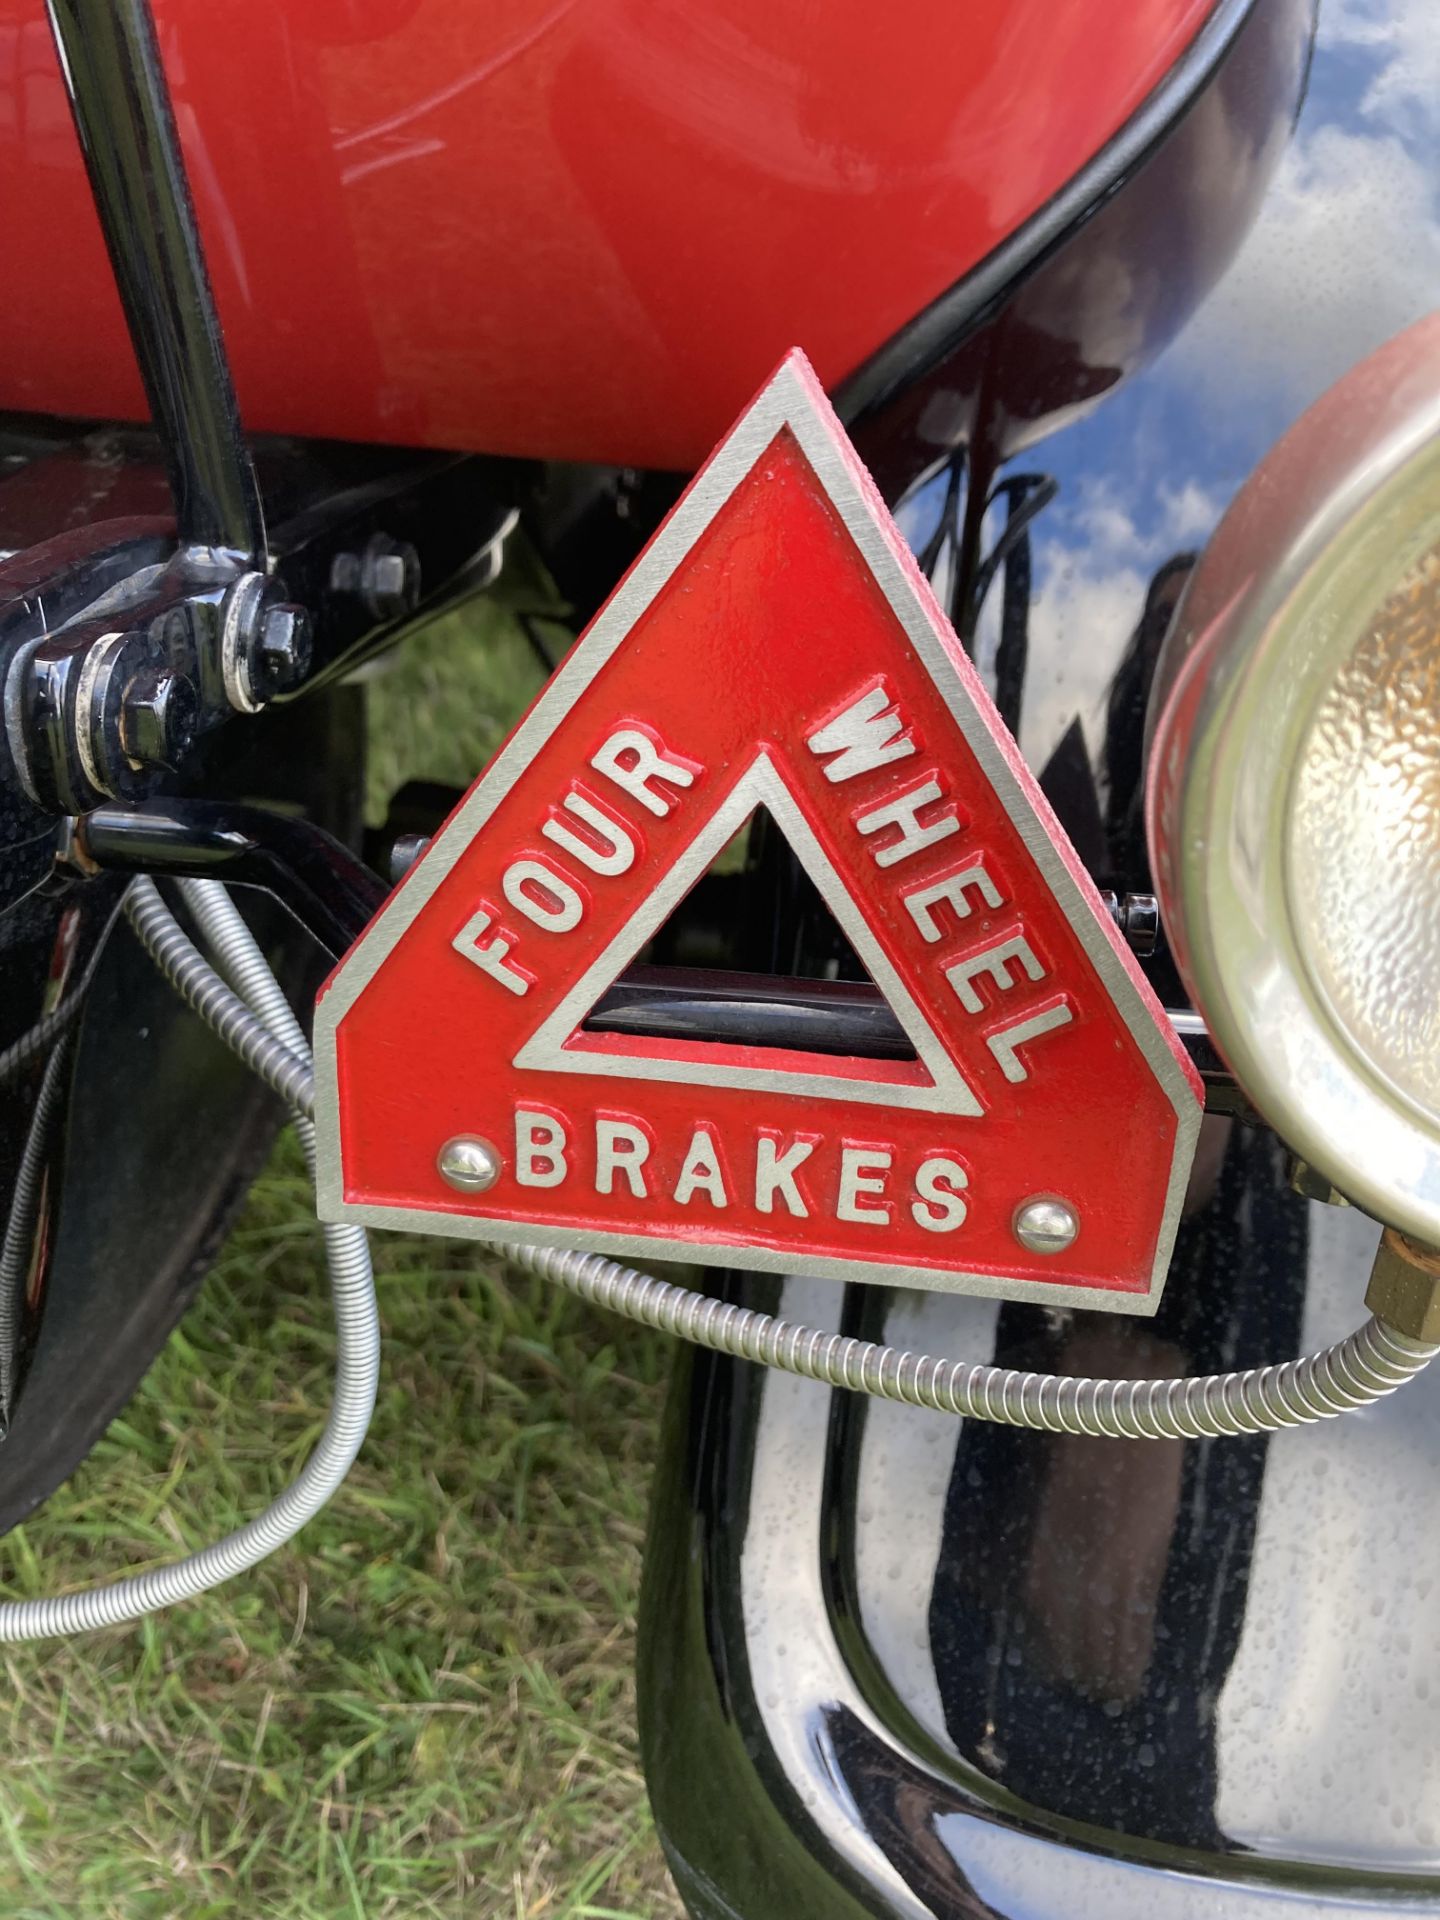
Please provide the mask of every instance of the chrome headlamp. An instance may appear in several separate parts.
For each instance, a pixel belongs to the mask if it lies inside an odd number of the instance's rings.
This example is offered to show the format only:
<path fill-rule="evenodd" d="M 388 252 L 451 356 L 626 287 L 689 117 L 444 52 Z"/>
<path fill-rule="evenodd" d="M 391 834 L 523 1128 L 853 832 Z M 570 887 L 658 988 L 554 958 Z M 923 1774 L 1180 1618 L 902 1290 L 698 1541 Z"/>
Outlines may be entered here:
<path fill-rule="evenodd" d="M 1218 1045 L 1252 1100 L 1290 1146 L 1366 1210 L 1429 1245 L 1440 1244 L 1440 313 L 1398 337 L 1345 377 L 1292 429 L 1242 490 L 1198 566 L 1163 654 L 1152 700 L 1147 812 L 1152 862 L 1175 959 Z"/>

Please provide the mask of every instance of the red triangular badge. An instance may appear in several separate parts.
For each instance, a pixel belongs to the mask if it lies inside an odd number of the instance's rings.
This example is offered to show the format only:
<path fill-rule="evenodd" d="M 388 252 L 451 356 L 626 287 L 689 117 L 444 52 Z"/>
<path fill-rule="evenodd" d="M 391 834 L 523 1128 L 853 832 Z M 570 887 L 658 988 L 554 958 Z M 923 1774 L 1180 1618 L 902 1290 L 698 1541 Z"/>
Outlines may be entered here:
<path fill-rule="evenodd" d="M 714 455 L 519 728 L 327 986 L 315 1021 L 324 1216 L 509 1242 L 516 1239 L 1150 1312 L 1157 1305 L 1202 1111 L 1199 1083 L 799 353 L 791 356 Z M 770 811 L 909 1037 L 914 1060 L 877 1060 L 590 1032 L 581 1023 L 728 838 L 758 805 Z M 489 1191 L 459 1194 L 439 1174 L 436 1155 L 457 1135 L 489 1142 L 502 1169 Z M 1080 1228 L 1069 1246 L 1037 1253 L 1016 1235 L 1017 1213 L 1039 1195 L 1062 1199 Z"/>

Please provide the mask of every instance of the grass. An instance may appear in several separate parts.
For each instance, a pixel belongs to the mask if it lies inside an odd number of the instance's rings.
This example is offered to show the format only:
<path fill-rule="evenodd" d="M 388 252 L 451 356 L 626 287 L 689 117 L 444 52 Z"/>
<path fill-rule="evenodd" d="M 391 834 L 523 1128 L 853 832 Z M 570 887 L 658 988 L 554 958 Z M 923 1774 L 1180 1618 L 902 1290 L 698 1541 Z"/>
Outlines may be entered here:
<path fill-rule="evenodd" d="M 329 1511 L 259 1571 L 151 1622 L 65 1644 L 4 1650 L 0 1721 L 0 1913 L 7 1920 L 201 1920 L 234 1914 L 353 1920 L 439 1915 L 662 1920 L 679 1912 L 655 1845 L 636 1755 L 632 1666 L 640 1553 L 666 1352 L 652 1337 L 445 1242 L 381 1235 L 375 1241 L 386 1354 L 376 1421 L 356 1472 Z M 160 1561 L 228 1530 L 281 1488 L 319 1431 L 328 1397 L 332 1344 L 308 1186 L 288 1135 L 255 1189 L 199 1302 L 173 1336 L 129 1409 L 72 1481 L 0 1549 L 5 1594 L 30 1596 Z M 372 805 L 407 775 L 468 781 L 539 684 L 533 653 L 504 604 L 450 620 L 415 642 L 373 689 Z"/>

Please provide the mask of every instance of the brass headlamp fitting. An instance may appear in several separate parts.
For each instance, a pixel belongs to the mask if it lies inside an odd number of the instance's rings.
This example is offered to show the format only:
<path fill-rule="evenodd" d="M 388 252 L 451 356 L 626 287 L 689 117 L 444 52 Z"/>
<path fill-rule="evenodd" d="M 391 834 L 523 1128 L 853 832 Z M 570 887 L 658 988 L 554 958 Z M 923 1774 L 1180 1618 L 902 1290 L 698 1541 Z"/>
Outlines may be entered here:
<path fill-rule="evenodd" d="M 1394 1229 L 1386 1229 L 1378 1249 L 1366 1292 L 1366 1305 L 1380 1320 L 1409 1338 L 1430 1343 L 1440 1342 L 1440 1250 L 1418 1246 Z"/>

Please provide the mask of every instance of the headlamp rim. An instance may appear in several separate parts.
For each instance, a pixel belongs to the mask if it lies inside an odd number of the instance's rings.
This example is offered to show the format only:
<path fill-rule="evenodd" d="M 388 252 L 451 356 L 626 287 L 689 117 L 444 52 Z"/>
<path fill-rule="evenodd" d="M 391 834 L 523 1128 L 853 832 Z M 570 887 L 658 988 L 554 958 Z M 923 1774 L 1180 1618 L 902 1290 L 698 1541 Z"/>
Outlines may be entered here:
<path fill-rule="evenodd" d="M 1364 1209 L 1426 1243 L 1440 1244 L 1440 1125 L 1366 1057 L 1316 975 L 1297 910 L 1290 827 L 1303 750 L 1321 702 L 1390 593 L 1440 537 L 1440 316 L 1434 316 L 1364 362 L 1293 428 L 1242 491 L 1195 571 L 1157 673 L 1146 806 L 1154 871 L 1177 964 L 1223 1055 L 1256 1106 L 1294 1149 Z"/>

